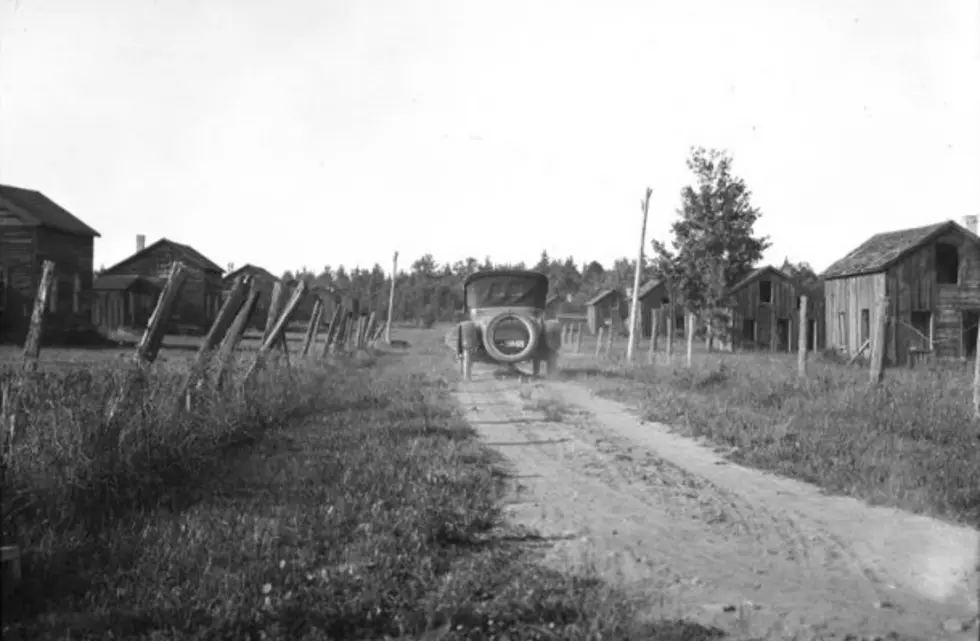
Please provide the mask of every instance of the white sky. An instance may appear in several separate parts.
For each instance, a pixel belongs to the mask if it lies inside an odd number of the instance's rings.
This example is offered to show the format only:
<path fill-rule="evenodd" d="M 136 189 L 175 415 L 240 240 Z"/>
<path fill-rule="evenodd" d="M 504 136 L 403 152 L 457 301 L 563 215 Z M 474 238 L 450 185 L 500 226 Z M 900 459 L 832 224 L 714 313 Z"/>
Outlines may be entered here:
<path fill-rule="evenodd" d="M 301 267 L 390 265 L 391 251 L 399 249 L 401 267 L 429 251 L 442 263 L 468 256 L 534 263 L 541 249 L 581 261 L 636 255 L 643 188 L 654 187 L 648 236 L 665 237 L 688 176 L 684 163 L 690 144 L 728 148 L 764 214 L 758 229 L 774 240 L 767 261 L 807 260 L 820 270 L 875 232 L 980 213 L 980 0 L 601 0 L 587 1 L 499 0 L 0 0 L 0 182 L 41 190 L 101 232 L 95 262 L 110 265 L 133 252 L 137 233 L 190 243 L 220 264 L 253 262 L 277 272 Z"/>

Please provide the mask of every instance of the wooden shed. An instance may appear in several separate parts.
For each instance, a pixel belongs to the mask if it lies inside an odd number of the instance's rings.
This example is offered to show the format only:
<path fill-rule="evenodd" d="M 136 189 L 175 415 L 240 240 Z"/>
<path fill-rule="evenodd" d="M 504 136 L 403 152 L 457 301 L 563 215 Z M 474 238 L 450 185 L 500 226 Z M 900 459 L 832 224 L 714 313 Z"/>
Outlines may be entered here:
<path fill-rule="evenodd" d="M 51 260 L 55 264 L 54 280 L 50 291 L 45 322 L 45 336 L 55 336 L 90 325 L 94 240 L 100 234 L 39 191 L 0 184 L 0 340 L 22 342 L 26 335 L 44 261 Z"/>
<path fill-rule="evenodd" d="M 94 299 L 92 310 L 92 322 L 103 331 L 113 331 L 121 328 L 136 329 L 145 329 L 163 286 L 163 279 L 146 277 L 137 275 L 105 275 L 95 278 L 93 285 Z"/>
<path fill-rule="evenodd" d="M 223 295 L 227 295 L 238 276 L 252 275 L 253 283 L 259 288 L 260 292 L 255 308 L 249 321 L 249 326 L 254 329 L 265 329 L 272 289 L 279 278 L 264 268 L 248 263 L 236 269 L 229 263 L 228 270 L 222 280 Z"/>
<path fill-rule="evenodd" d="M 555 294 L 549 297 L 546 307 L 546 318 L 558 320 L 563 325 L 586 325 L 588 321 L 587 306 L 587 298 L 581 294 L 567 294 L 563 296 Z"/>
<path fill-rule="evenodd" d="M 182 333 L 205 333 L 213 322 L 220 307 L 223 291 L 222 268 L 192 247 L 163 238 L 145 247 L 145 236 L 137 236 L 137 252 L 104 271 L 100 276 L 141 276 L 162 281 L 166 278 L 173 262 L 181 261 L 190 273 L 183 286 L 178 304 L 168 322 L 173 329 Z"/>
<path fill-rule="evenodd" d="M 604 289 L 586 302 L 586 312 L 589 331 L 595 336 L 598 332 L 599 327 L 607 327 L 616 332 L 622 334 L 626 329 L 625 317 L 628 310 L 628 304 L 622 291 L 615 289 Z"/>
<path fill-rule="evenodd" d="M 850 354 L 856 353 L 869 338 L 876 323 L 878 300 L 888 296 L 885 360 L 890 365 L 908 364 L 909 359 L 923 352 L 942 357 L 974 358 L 980 317 L 980 239 L 976 234 L 976 216 L 966 216 L 963 226 L 953 221 L 877 234 L 824 271 L 825 312 L 828 347 Z"/>
<path fill-rule="evenodd" d="M 674 315 L 674 330 L 683 332 L 685 319 L 685 309 L 683 303 L 683 297 L 679 294 L 674 296 L 672 302 L 669 283 L 662 279 L 653 279 L 642 285 L 639 291 L 638 296 L 642 337 L 650 338 L 652 331 L 652 314 L 656 313 L 658 317 L 658 336 L 667 336 L 667 319 L 672 311 Z"/>
<path fill-rule="evenodd" d="M 799 300 L 796 286 L 790 277 L 775 267 L 767 265 L 755 269 L 728 289 L 731 330 L 731 345 L 736 349 L 752 349 L 763 348 L 775 351 L 792 351 L 797 346 Z"/>

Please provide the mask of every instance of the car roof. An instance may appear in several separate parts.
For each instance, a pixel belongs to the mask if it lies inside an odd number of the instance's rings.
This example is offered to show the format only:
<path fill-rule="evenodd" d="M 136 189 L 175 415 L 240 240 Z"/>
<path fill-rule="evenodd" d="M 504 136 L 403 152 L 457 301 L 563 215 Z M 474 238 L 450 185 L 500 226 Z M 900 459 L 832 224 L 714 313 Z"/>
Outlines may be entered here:
<path fill-rule="evenodd" d="M 531 277 L 536 279 L 546 285 L 548 281 L 548 277 L 542 273 L 530 270 L 489 270 L 476 272 L 468 276 L 464 281 L 463 286 L 465 287 L 476 281 L 492 277 L 519 277 L 526 278 Z"/>

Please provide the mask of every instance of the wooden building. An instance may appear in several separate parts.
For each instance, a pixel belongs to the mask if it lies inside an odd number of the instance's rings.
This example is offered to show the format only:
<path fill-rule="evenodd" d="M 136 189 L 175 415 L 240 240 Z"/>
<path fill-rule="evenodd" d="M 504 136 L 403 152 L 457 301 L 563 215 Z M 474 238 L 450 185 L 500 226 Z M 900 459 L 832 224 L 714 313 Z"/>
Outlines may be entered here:
<path fill-rule="evenodd" d="M 21 342 L 26 335 L 44 261 L 51 260 L 55 264 L 54 280 L 49 294 L 45 325 L 45 337 L 56 337 L 90 325 L 92 295 L 94 239 L 100 234 L 40 192 L 6 185 L 0 185 L 0 340 Z"/>
<path fill-rule="evenodd" d="M 145 247 L 145 236 L 138 235 L 136 253 L 104 271 L 100 276 L 99 283 L 117 283 L 122 281 L 103 281 L 104 276 L 139 276 L 162 288 L 173 262 L 180 261 L 190 272 L 182 288 L 180 298 L 169 321 L 170 330 L 182 333 L 204 333 L 209 329 L 219 310 L 223 294 L 222 268 L 192 247 L 163 238 Z M 96 289 L 97 310 L 92 316 L 107 329 L 113 329 L 108 322 L 119 317 L 110 315 L 110 308 L 120 305 L 119 298 L 129 299 L 129 290 L 109 289 Z M 138 317 L 134 310 L 132 318 Z"/>
<path fill-rule="evenodd" d="M 280 279 L 264 268 L 251 264 L 246 264 L 234 270 L 233 264 L 229 264 L 227 272 L 222 280 L 223 298 L 230 290 L 236 279 L 240 276 L 250 275 L 261 291 L 255 308 L 249 321 L 249 327 L 253 329 L 264 329 L 268 314 L 268 310 L 271 299 L 271 293 L 275 283 Z"/>
<path fill-rule="evenodd" d="M 938 357 L 974 358 L 980 310 L 980 239 L 976 234 L 976 216 L 964 217 L 965 226 L 949 221 L 921 227 L 877 234 L 824 271 L 825 312 L 828 347 L 850 354 L 855 354 L 870 337 L 877 320 L 878 300 L 888 296 L 885 360 L 890 365 L 908 364 L 910 358 L 921 352 L 931 353 Z"/>
<path fill-rule="evenodd" d="M 755 269 L 739 281 L 728 290 L 730 319 L 731 344 L 734 349 L 764 349 L 787 352 L 796 350 L 798 343 L 800 298 L 797 286 L 789 276 L 770 264 Z M 808 321 L 806 331 L 813 332 L 813 349 L 816 349 L 818 323 L 811 322 L 817 317 L 810 312 L 819 301 L 812 306 L 808 304 Z"/>
<path fill-rule="evenodd" d="M 92 322 L 103 331 L 110 331 L 122 328 L 137 329 L 144 329 L 148 323 L 162 289 L 163 280 L 136 275 L 103 275 L 95 278 L 93 286 L 95 299 L 92 309 Z"/>
<path fill-rule="evenodd" d="M 599 327 L 606 327 L 620 334 L 626 331 L 626 324 L 625 317 L 629 307 L 622 291 L 615 289 L 605 289 L 592 298 L 586 301 L 586 309 L 588 328 L 593 335 L 597 335 Z"/>
<path fill-rule="evenodd" d="M 667 336 L 667 319 L 672 311 L 674 315 L 674 330 L 683 334 L 686 310 L 683 304 L 683 297 L 679 295 L 675 296 L 675 300 L 671 302 L 671 294 L 668 283 L 661 279 L 654 279 L 642 285 L 638 294 L 638 299 L 640 316 L 641 336 L 645 338 L 650 338 L 652 331 L 652 314 L 656 314 L 658 318 L 658 336 Z"/>

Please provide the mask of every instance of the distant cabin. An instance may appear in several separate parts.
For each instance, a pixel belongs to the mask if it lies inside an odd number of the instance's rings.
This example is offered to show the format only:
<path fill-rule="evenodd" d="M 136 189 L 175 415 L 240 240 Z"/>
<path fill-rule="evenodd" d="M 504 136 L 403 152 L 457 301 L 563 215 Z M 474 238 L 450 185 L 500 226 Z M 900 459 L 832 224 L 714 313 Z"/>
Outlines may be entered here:
<path fill-rule="evenodd" d="M 977 215 L 964 217 L 962 226 L 953 220 L 924 226 L 876 234 L 824 271 L 825 317 L 828 347 L 850 354 L 855 354 L 870 337 L 877 320 L 878 301 L 887 296 L 885 362 L 891 365 L 904 365 L 924 354 L 945 358 L 974 358 L 980 314 L 980 239 L 977 235 Z"/>
<path fill-rule="evenodd" d="M 628 304 L 622 291 L 617 289 L 605 289 L 586 301 L 588 329 L 593 335 L 597 334 L 600 327 L 604 327 L 619 334 L 625 333 L 626 327 L 625 317 L 628 310 Z"/>
<path fill-rule="evenodd" d="M 676 300 L 672 301 L 668 282 L 662 279 L 652 279 L 642 285 L 637 295 L 638 299 L 640 318 L 638 322 L 641 328 L 641 336 L 645 338 L 651 338 L 653 327 L 653 316 L 657 316 L 657 330 L 658 336 L 667 337 L 668 327 L 667 320 L 672 310 L 674 314 L 673 328 L 675 332 L 684 332 L 685 310 L 682 295 L 675 296 Z"/>
<path fill-rule="evenodd" d="M 54 279 L 49 293 L 44 322 L 45 337 L 57 337 L 78 328 L 90 326 L 92 297 L 94 241 L 100 234 L 40 191 L 0 184 L 0 340 L 21 343 L 25 339 L 45 259 L 54 262 Z"/>
<path fill-rule="evenodd" d="M 93 321 L 105 330 L 113 330 L 121 327 L 142 328 L 148 319 L 147 309 L 151 312 L 174 262 L 180 261 L 189 271 L 175 309 L 168 321 L 169 331 L 197 334 L 205 334 L 217 316 L 223 297 L 223 269 L 191 246 L 163 238 L 146 247 L 144 235 L 137 235 L 136 252 L 132 255 L 102 272 L 95 286 L 96 301 L 93 311 Z M 117 277 L 139 277 L 126 280 Z"/>

